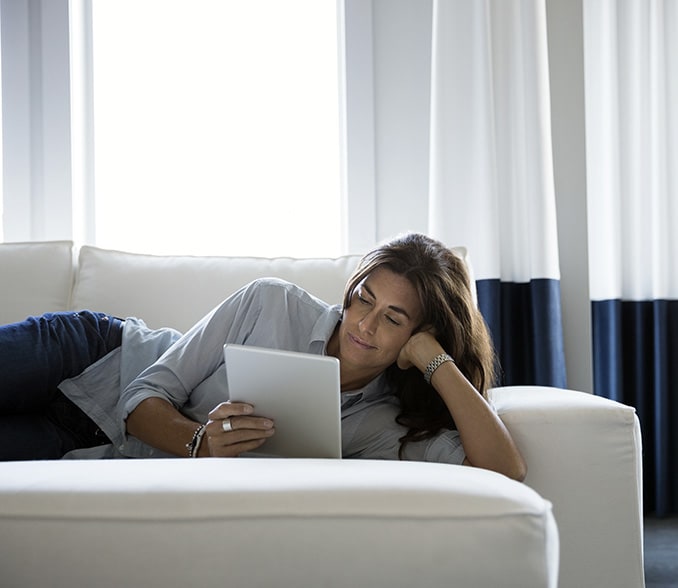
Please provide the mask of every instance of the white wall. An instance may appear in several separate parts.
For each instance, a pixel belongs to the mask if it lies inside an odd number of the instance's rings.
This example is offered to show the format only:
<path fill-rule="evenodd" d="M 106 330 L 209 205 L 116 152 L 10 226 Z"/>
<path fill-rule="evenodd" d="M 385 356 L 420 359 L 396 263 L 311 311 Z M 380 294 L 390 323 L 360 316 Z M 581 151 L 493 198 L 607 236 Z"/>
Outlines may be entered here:
<path fill-rule="evenodd" d="M 0 4 L 2 32 L 3 148 L 3 233 L 5 241 L 23 240 L 70 239 L 72 232 L 70 132 L 70 98 L 68 16 L 68 0 L 32 0 L 28 2 L 2 0 Z"/>
<path fill-rule="evenodd" d="M 377 238 L 383 240 L 405 230 L 426 231 L 428 222 L 429 112 L 431 68 L 430 42 L 432 27 L 432 0 L 374 0 L 374 19 L 375 94 Z"/>
<path fill-rule="evenodd" d="M 584 65 L 583 50 L 583 3 L 570 0 L 546 0 L 550 71 L 553 150 L 561 278 L 561 295 L 568 384 L 570 388 L 588 392 L 593 392 L 591 325 L 589 285 L 585 143 Z"/>

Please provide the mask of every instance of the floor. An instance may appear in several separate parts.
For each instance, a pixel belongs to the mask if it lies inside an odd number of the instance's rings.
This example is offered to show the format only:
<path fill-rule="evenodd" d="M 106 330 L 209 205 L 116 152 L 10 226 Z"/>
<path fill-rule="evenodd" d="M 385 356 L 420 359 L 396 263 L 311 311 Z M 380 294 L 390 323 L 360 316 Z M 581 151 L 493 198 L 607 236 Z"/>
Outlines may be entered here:
<path fill-rule="evenodd" d="M 659 519 L 651 517 L 645 517 L 645 568 L 646 588 L 678 588 L 678 517 Z"/>

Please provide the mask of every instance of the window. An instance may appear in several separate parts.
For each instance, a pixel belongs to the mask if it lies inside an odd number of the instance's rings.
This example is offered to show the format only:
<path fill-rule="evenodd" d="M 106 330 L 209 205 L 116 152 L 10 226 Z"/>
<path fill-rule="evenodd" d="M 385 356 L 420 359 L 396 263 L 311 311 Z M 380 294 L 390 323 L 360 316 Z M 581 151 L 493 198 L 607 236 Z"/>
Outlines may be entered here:
<path fill-rule="evenodd" d="M 333 256 L 341 254 L 340 164 L 337 11 L 335 0 L 249 0 L 92 0 L 92 91 L 95 216 L 95 241 L 98 246 L 154 253 L 249 255 Z"/>

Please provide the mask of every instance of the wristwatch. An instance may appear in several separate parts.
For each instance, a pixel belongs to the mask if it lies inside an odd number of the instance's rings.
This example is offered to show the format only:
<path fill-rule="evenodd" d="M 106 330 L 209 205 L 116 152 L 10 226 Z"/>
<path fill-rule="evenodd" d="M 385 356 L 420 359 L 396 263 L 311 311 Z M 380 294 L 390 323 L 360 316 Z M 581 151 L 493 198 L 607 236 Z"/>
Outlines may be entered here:
<path fill-rule="evenodd" d="M 430 385 L 432 376 L 436 369 L 444 363 L 450 361 L 454 363 L 454 359 L 446 353 L 442 353 L 433 358 L 428 365 L 424 374 L 424 379 L 426 383 Z"/>

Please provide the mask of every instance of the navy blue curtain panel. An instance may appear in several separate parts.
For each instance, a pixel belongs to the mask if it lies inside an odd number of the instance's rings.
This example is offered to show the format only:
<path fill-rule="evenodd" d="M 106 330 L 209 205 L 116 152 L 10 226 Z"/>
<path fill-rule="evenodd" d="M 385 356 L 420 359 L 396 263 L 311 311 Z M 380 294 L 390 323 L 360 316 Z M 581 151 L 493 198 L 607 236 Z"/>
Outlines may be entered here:
<path fill-rule="evenodd" d="M 640 421 L 643 441 L 644 505 L 646 512 L 662 516 L 678 513 L 678 423 L 678 301 L 656 300 L 650 301 L 592 300 L 592 325 L 594 364 L 594 393 L 635 407 Z"/>
<path fill-rule="evenodd" d="M 539 385 L 566 388 L 566 372 L 561 315 L 560 282 L 554 279 L 533 279 L 525 283 L 502 282 L 498 279 L 477 279 L 478 304 L 491 333 L 500 363 L 499 385 Z"/>

